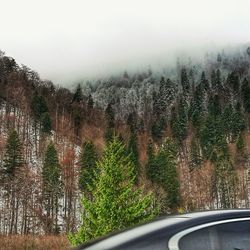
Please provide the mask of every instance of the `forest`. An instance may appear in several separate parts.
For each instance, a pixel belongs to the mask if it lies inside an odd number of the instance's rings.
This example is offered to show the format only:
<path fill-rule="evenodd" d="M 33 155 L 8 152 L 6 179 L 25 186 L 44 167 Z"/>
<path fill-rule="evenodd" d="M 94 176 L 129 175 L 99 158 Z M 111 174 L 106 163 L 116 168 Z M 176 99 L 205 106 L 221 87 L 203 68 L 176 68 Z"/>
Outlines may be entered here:
<path fill-rule="evenodd" d="M 126 72 L 101 79 L 81 81 L 71 89 L 54 85 L 51 81 L 41 79 L 38 73 L 24 65 L 19 65 L 14 59 L 0 52 L 0 235 L 36 235 L 69 234 L 77 231 L 81 222 L 81 213 L 90 203 L 81 201 L 83 193 L 90 201 L 95 200 L 98 193 L 92 186 L 97 183 L 98 174 L 103 168 L 111 172 L 117 170 L 119 174 L 112 176 L 114 181 L 124 175 L 117 166 L 120 161 L 111 168 L 108 160 L 116 156 L 114 152 L 121 152 L 119 160 L 123 159 L 129 167 L 134 193 L 145 194 L 144 205 L 151 199 L 158 214 L 162 214 L 224 208 L 250 208 L 250 47 L 243 46 L 230 50 L 207 52 L 199 62 L 188 59 L 177 58 L 175 66 L 156 70 L 150 67 L 142 72 Z M 132 225 L 140 221 L 133 221 Z"/>

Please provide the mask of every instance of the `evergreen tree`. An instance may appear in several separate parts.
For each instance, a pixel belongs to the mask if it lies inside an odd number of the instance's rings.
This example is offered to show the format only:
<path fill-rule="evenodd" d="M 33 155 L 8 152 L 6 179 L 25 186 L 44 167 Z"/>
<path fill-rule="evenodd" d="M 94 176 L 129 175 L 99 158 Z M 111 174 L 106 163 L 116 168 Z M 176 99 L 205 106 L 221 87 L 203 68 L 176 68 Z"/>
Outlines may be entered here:
<path fill-rule="evenodd" d="M 92 96 L 90 95 L 89 94 L 87 104 L 88 110 L 89 110 L 93 109 L 94 105 L 94 101 Z"/>
<path fill-rule="evenodd" d="M 220 117 L 209 114 L 205 120 L 201 125 L 199 128 L 198 135 L 200 142 L 202 150 L 202 153 L 206 159 L 208 159 L 214 161 L 216 160 L 216 156 L 215 152 L 219 150 L 227 154 L 228 150 L 223 123 Z"/>
<path fill-rule="evenodd" d="M 189 166 L 191 171 L 192 170 L 196 168 L 201 166 L 203 159 L 201 151 L 201 146 L 200 148 L 199 140 L 197 138 L 193 138 L 191 142 L 191 158 L 190 156 L 191 160 Z"/>
<path fill-rule="evenodd" d="M 108 127 L 113 128 L 114 128 L 114 124 L 115 114 L 111 103 L 109 103 L 105 111 L 105 114 L 107 122 Z"/>
<path fill-rule="evenodd" d="M 171 209 L 171 210 L 176 211 L 176 210 L 180 204 L 180 197 L 179 182 L 177 170 L 177 161 L 176 163 L 177 155 L 177 149 L 175 144 L 172 139 L 167 138 L 155 159 L 156 162 L 160 168 L 160 172 L 158 176 L 159 180 L 167 194 L 166 201 L 167 206 Z"/>
<path fill-rule="evenodd" d="M 37 124 L 39 124 L 41 131 L 44 133 L 50 134 L 52 127 L 51 119 L 48 111 L 48 107 L 46 102 L 43 96 L 38 94 L 38 93 L 36 90 L 31 101 L 31 110 L 33 115 L 35 119 L 34 120 L 35 129 L 37 128 Z"/>
<path fill-rule="evenodd" d="M 234 142 L 245 128 L 245 122 L 243 114 L 242 114 L 240 106 L 237 105 L 237 106 L 234 112 L 233 111 L 232 124 L 232 141 Z"/>
<path fill-rule="evenodd" d="M 87 193 L 93 189 L 93 184 L 97 175 L 97 163 L 98 157 L 95 148 L 94 144 L 91 142 L 85 142 L 83 145 L 82 150 L 80 156 L 80 168 L 79 185 L 80 189 L 87 192 L 85 193 Z"/>
<path fill-rule="evenodd" d="M 73 96 L 72 102 L 80 103 L 83 99 L 83 97 L 82 88 L 80 84 L 78 84 L 76 88 L 75 92 Z"/>
<path fill-rule="evenodd" d="M 105 111 L 106 122 L 107 122 L 105 134 L 105 139 L 106 143 L 110 142 L 112 139 L 114 135 L 115 119 L 115 114 L 111 103 L 109 103 Z"/>
<path fill-rule="evenodd" d="M 221 113 L 221 107 L 219 97 L 218 95 L 214 95 L 216 96 L 212 96 L 209 98 L 208 109 L 209 114 L 213 116 L 219 116 Z"/>
<path fill-rule="evenodd" d="M 78 137 L 79 133 L 80 127 L 82 121 L 82 117 L 81 110 L 79 107 L 77 107 L 73 109 L 73 113 L 74 125 L 75 133 Z"/>
<path fill-rule="evenodd" d="M 166 99 L 166 104 L 168 108 L 170 106 L 173 101 L 175 97 L 175 86 L 173 82 L 168 78 L 166 81 L 166 85 L 165 90 L 163 93 L 163 95 L 164 95 Z"/>
<path fill-rule="evenodd" d="M 156 215 L 158 210 L 153 207 L 154 200 L 151 194 L 144 196 L 140 188 L 135 189 L 134 184 L 135 177 L 133 173 L 134 166 L 129 157 L 126 153 L 126 149 L 123 144 L 115 138 L 105 148 L 103 159 L 98 164 L 100 174 L 99 178 L 95 180 L 93 192 L 93 201 L 84 196 L 82 198 L 82 205 L 84 209 L 84 213 L 82 215 L 82 224 L 78 231 L 74 234 L 69 234 L 69 239 L 73 245 L 77 245 L 97 237 L 111 232 L 116 230 L 120 230 L 137 224 L 144 221 L 151 219 Z"/>
<path fill-rule="evenodd" d="M 167 113 L 166 113 L 170 104 L 173 102 L 175 94 L 175 91 L 173 82 L 169 79 L 165 80 L 165 79 L 163 76 L 160 81 L 159 91 L 156 95 L 154 99 L 155 103 L 154 104 L 154 113 L 156 116 L 157 117 L 161 116 L 165 117 Z"/>
<path fill-rule="evenodd" d="M 190 91 L 190 85 L 186 69 L 184 67 L 181 71 L 181 82 L 182 88 L 184 93 L 189 93 Z"/>
<path fill-rule="evenodd" d="M 250 87 L 248 82 L 246 78 L 243 81 L 241 90 L 242 94 L 243 104 L 244 108 L 247 113 L 250 113 Z"/>
<path fill-rule="evenodd" d="M 172 210 L 176 210 L 180 203 L 179 183 L 177 171 L 177 161 L 176 163 L 177 155 L 177 148 L 175 143 L 170 139 L 168 137 L 162 146 L 156 156 L 153 155 L 152 150 L 152 145 L 149 145 L 148 152 L 147 175 L 150 180 L 154 183 L 158 184 L 165 190 L 167 197 L 165 202 L 168 208 Z"/>
<path fill-rule="evenodd" d="M 227 83 L 231 89 L 232 89 L 234 93 L 238 93 L 240 84 L 238 74 L 237 76 L 236 72 L 231 72 L 233 73 L 228 74 L 227 81 Z"/>
<path fill-rule="evenodd" d="M 182 98 L 181 98 L 178 105 L 178 114 L 175 108 L 172 110 L 171 121 L 171 126 L 173 133 L 174 137 L 180 142 L 185 138 L 187 134 L 188 124 L 188 107 L 186 101 Z"/>
<path fill-rule="evenodd" d="M 224 132 L 226 136 L 226 137 L 231 139 L 233 127 L 234 125 L 234 111 L 231 104 L 228 105 L 227 104 L 222 114 L 222 118 L 224 130 Z"/>
<path fill-rule="evenodd" d="M 211 86 L 213 90 L 216 90 L 217 85 L 216 80 L 216 74 L 215 70 L 212 70 L 211 75 Z"/>
<path fill-rule="evenodd" d="M 190 108 L 189 113 L 189 115 L 192 121 L 194 126 L 198 126 L 201 121 L 202 117 L 202 114 L 204 110 L 203 106 L 204 94 L 203 85 L 201 84 L 199 84 L 196 88 L 194 93 Z"/>
<path fill-rule="evenodd" d="M 127 150 L 131 160 L 134 166 L 134 174 L 136 178 L 135 182 L 137 180 L 139 173 L 140 168 L 139 155 L 137 139 L 137 133 L 132 131 L 130 137 L 128 145 L 128 149 Z"/>
<path fill-rule="evenodd" d="M 222 85 L 221 72 L 218 68 L 216 72 L 215 85 L 215 89 L 218 91 L 222 90 Z"/>
<path fill-rule="evenodd" d="M 165 113 L 167 108 L 166 97 L 166 84 L 165 79 L 163 76 L 160 81 L 160 84 L 158 98 L 157 97 L 158 101 L 158 104 L 157 111 L 159 114 L 160 115 Z"/>
<path fill-rule="evenodd" d="M 146 172 L 147 178 L 151 180 L 151 181 L 155 181 L 152 179 L 154 179 L 155 167 L 155 160 L 154 162 L 155 157 L 153 145 L 152 141 L 149 141 L 148 145 L 147 146 L 147 161 L 146 165 L 145 169 L 146 167 Z"/>
<path fill-rule="evenodd" d="M 201 86 L 201 89 L 207 91 L 209 90 L 209 82 L 206 78 L 205 72 L 203 70 L 201 77 L 201 84 L 200 82 Z"/>
<path fill-rule="evenodd" d="M 19 139 L 17 132 L 13 130 L 9 133 L 5 149 L 5 152 L 1 171 L 3 179 L 5 179 L 12 180 L 15 176 L 16 172 L 23 166 L 23 162 L 22 145 Z"/>
<path fill-rule="evenodd" d="M 163 136 L 166 125 L 166 121 L 164 117 L 162 117 L 158 119 L 154 121 L 154 122 L 151 129 L 152 136 L 156 139 L 161 139 Z"/>
<path fill-rule="evenodd" d="M 42 114 L 46 112 L 48 112 L 48 107 L 46 102 L 43 96 L 38 94 L 38 93 L 39 92 L 35 91 L 32 98 L 31 103 L 31 109 L 36 121 L 41 121 Z"/>
<path fill-rule="evenodd" d="M 42 114 L 41 118 L 42 132 L 49 134 L 51 133 L 52 127 L 51 120 L 50 116 L 48 112 L 46 112 Z"/>
<path fill-rule="evenodd" d="M 8 209 L 8 213 L 10 217 L 10 222 L 8 230 L 8 234 L 17 233 L 17 225 L 16 218 L 18 218 L 18 204 L 20 204 L 20 199 L 18 193 L 22 188 L 23 183 L 22 176 L 22 172 L 24 165 L 22 150 L 22 145 L 15 130 L 13 130 L 9 133 L 6 145 L 5 150 L 3 162 L 0 166 L 0 188 L 2 188 L 7 192 L 3 192 L 4 199 L 9 201 Z M 1 200 L 1 205 L 3 208 L 2 204 L 3 200 Z M 1 213 L 5 214 L 4 213 L 4 208 Z"/>
<path fill-rule="evenodd" d="M 136 120 L 136 114 L 134 113 L 130 113 L 127 120 L 127 125 L 129 126 L 131 134 L 132 133 L 133 133 L 135 132 L 137 128 L 136 123 L 137 123 Z"/>
<path fill-rule="evenodd" d="M 44 203 L 47 217 L 49 218 L 47 228 L 47 233 L 57 233 L 59 229 L 58 226 L 58 219 L 59 201 L 62 191 L 61 174 L 61 170 L 58 159 L 57 152 L 53 143 L 54 142 L 50 142 L 47 147 L 44 160 L 42 171 L 43 187 L 43 191 Z"/>
<path fill-rule="evenodd" d="M 237 151 L 242 152 L 244 150 L 245 144 L 242 134 L 241 132 L 237 139 L 236 144 Z"/>

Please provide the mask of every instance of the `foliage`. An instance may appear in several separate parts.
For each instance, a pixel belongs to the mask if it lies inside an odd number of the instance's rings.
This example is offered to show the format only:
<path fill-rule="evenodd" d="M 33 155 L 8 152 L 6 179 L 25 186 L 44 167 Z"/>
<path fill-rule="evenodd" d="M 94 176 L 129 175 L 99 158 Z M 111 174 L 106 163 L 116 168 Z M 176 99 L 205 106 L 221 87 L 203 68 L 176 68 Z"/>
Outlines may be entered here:
<path fill-rule="evenodd" d="M 242 152 L 245 146 L 245 144 L 242 134 L 242 132 L 238 137 L 236 141 L 236 146 L 237 150 L 241 152 L 241 150 Z"/>
<path fill-rule="evenodd" d="M 79 83 L 76 88 L 75 92 L 73 96 L 72 102 L 80 103 L 83 99 L 83 95 L 81 86 Z"/>
<path fill-rule="evenodd" d="M 12 180 L 15 176 L 16 172 L 23 166 L 24 162 L 23 158 L 22 145 L 18 136 L 17 131 L 13 130 L 9 132 L 8 139 L 7 138 L 6 146 L 1 173 L 4 179 L 6 178 L 10 180 Z"/>
<path fill-rule="evenodd" d="M 43 188 L 43 193 L 45 209 L 48 217 L 53 219 L 54 214 L 54 212 L 56 216 L 58 212 L 59 200 L 60 195 L 61 197 L 62 189 L 61 174 L 61 170 L 58 159 L 57 152 L 54 145 L 52 141 L 48 144 L 45 154 L 43 166 L 42 170 Z M 54 226 L 50 223 L 47 227 L 48 233 L 58 233 L 57 219 Z"/>
<path fill-rule="evenodd" d="M 43 113 L 48 112 L 48 107 L 46 102 L 43 96 L 38 94 L 38 93 L 39 92 L 35 91 L 32 98 L 31 103 L 31 109 L 34 116 L 37 121 L 40 121 Z"/>
<path fill-rule="evenodd" d="M 93 189 L 93 185 L 96 177 L 97 166 L 96 166 L 98 158 L 94 144 L 91 142 L 85 142 L 83 145 L 82 150 L 80 156 L 80 168 L 79 185 L 80 189 L 87 192 Z"/>
<path fill-rule="evenodd" d="M 187 134 L 188 124 L 188 106 L 186 102 L 183 98 L 181 98 L 178 104 L 178 111 L 176 111 L 175 107 L 172 111 L 171 123 L 171 127 L 173 132 L 174 137 L 180 142 L 185 138 Z"/>
<path fill-rule="evenodd" d="M 153 208 L 154 200 L 152 194 L 143 195 L 143 190 L 140 188 L 135 188 L 133 183 L 135 178 L 133 171 L 134 166 L 126 152 L 125 146 L 115 138 L 106 147 L 104 152 L 103 159 L 97 164 L 100 171 L 100 177 L 94 182 L 93 196 L 93 200 L 88 199 L 86 196 L 83 196 L 81 202 L 84 210 L 82 214 L 82 224 L 78 231 L 69 235 L 69 239 L 74 246 L 97 237 L 116 230 L 120 230 L 148 220 L 154 217 L 157 213 L 157 209 Z"/>
<path fill-rule="evenodd" d="M 235 201 L 236 192 L 237 176 L 232 163 L 230 159 L 226 156 L 218 153 L 217 158 L 217 160 L 215 166 L 215 170 L 212 181 L 213 189 L 213 196 L 217 199 L 217 203 L 219 203 L 221 208 L 233 208 L 236 206 Z"/>
<path fill-rule="evenodd" d="M 155 121 L 152 126 L 151 130 L 152 136 L 156 139 L 161 139 L 163 136 L 166 125 L 166 122 L 164 118 L 162 117 L 159 119 L 155 120 Z"/>
<path fill-rule="evenodd" d="M 146 167 L 147 169 L 147 175 L 150 180 L 154 183 L 156 183 L 163 187 L 166 192 L 166 203 L 169 208 L 173 210 L 177 209 L 180 203 L 179 183 L 177 169 L 176 170 L 177 164 L 176 160 L 177 156 L 177 151 L 176 144 L 171 139 L 167 138 L 156 155 L 153 154 L 152 144 L 148 144 L 148 162 Z"/>
<path fill-rule="evenodd" d="M 190 157 L 191 159 L 189 164 L 190 170 L 192 170 L 198 167 L 200 167 L 203 161 L 203 158 L 199 141 L 199 139 L 194 137 L 191 142 L 191 157 Z"/>
<path fill-rule="evenodd" d="M 49 134 L 50 134 L 52 127 L 51 119 L 48 110 L 49 110 L 46 102 L 44 97 L 41 95 L 39 95 L 37 91 L 35 91 L 32 98 L 31 103 L 31 108 L 33 115 L 35 119 L 35 126 L 38 121 L 41 124 L 41 128 L 42 132 Z"/>
<path fill-rule="evenodd" d="M 190 90 L 190 85 L 188 77 L 186 68 L 182 68 L 181 73 L 181 82 L 182 88 L 184 93 L 188 93 Z"/>
<path fill-rule="evenodd" d="M 49 134 L 51 133 L 52 127 L 51 120 L 50 116 L 48 112 L 46 112 L 42 114 L 41 118 L 42 132 Z"/>
<path fill-rule="evenodd" d="M 135 180 L 137 182 L 139 174 L 140 168 L 139 153 L 138 149 L 137 134 L 135 132 L 131 132 L 130 139 L 129 139 L 127 151 L 131 161 L 132 162 L 134 167 L 133 171 L 134 176 L 136 177 Z"/>
<path fill-rule="evenodd" d="M 111 142 L 113 138 L 115 133 L 114 129 L 115 123 L 115 116 L 114 111 L 112 107 L 112 105 L 113 104 L 109 103 L 105 111 L 106 122 L 107 122 L 105 134 L 104 135 L 106 143 Z"/>
<path fill-rule="evenodd" d="M 245 111 L 248 113 L 250 113 L 250 87 L 248 82 L 246 78 L 243 81 L 241 90 L 243 99 L 243 103 Z"/>

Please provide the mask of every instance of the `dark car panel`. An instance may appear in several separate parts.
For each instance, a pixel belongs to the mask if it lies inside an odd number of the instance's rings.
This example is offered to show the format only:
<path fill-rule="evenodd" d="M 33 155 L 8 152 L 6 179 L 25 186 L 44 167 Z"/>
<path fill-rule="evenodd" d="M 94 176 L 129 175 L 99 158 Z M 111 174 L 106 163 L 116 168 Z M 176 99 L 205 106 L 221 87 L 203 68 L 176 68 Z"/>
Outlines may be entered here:
<path fill-rule="evenodd" d="M 250 237 L 249 232 L 250 214 L 250 210 L 218 210 L 216 211 L 211 211 L 191 213 L 173 216 L 167 216 L 146 224 L 100 239 L 88 244 L 83 245 L 77 249 L 98 250 L 110 249 L 117 250 L 141 249 L 150 250 L 167 250 L 165 249 L 174 250 L 187 250 L 206 249 L 216 250 L 241 249 L 250 249 L 250 245 L 249 241 Z M 202 243 L 204 245 L 198 245 Z"/>

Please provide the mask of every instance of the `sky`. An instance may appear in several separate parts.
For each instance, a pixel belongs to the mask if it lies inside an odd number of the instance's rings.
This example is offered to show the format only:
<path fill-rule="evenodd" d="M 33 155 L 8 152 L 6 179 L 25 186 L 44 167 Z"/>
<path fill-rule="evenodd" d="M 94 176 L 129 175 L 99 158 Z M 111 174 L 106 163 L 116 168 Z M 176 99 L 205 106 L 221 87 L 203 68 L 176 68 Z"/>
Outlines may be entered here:
<path fill-rule="evenodd" d="M 135 69 L 155 64 L 168 63 L 174 60 L 178 53 L 187 53 L 191 55 L 209 48 L 245 43 L 250 42 L 250 0 L 124 0 L 0 0 L 1 11 L 0 16 L 0 49 L 13 58 L 20 64 L 24 64 L 38 72 L 43 79 L 49 79 L 58 84 L 66 85 L 78 79 L 82 79 L 103 76 L 127 69 Z"/>

